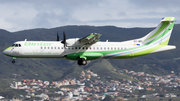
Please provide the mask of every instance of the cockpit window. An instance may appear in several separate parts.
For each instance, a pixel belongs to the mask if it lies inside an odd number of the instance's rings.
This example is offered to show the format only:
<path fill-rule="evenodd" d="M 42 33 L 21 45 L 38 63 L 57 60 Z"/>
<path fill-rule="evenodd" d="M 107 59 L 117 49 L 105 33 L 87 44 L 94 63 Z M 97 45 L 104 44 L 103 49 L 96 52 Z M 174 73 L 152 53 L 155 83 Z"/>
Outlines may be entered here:
<path fill-rule="evenodd" d="M 15 44 L 11 45 L 14 46 L 15 46 Z"/>
<path fill-rule="evenodd" d="M 14 44 L 11 46 L 20 47 L 21 47 L 21 44 Z"/>

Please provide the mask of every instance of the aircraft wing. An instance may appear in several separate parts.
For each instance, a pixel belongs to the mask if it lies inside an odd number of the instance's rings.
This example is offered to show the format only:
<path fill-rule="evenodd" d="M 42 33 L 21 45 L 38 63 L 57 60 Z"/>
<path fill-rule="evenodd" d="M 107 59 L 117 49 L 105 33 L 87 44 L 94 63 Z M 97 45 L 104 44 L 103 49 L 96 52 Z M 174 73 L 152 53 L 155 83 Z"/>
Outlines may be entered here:
<path fill-rule="evenodd" d="M 80 43 L 84 45 L 91 45 L 99 41 L 100 39 L 98 38 L 102 35 L 98 33 L 91 33 L 91 34 L 78 40 L 79 42 Z"/>

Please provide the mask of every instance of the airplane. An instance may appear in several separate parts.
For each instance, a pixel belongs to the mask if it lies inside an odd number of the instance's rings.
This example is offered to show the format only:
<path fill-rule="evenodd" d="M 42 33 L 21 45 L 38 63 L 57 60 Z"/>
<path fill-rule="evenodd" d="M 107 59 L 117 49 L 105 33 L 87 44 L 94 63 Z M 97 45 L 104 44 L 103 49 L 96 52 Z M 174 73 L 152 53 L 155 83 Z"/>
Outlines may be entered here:
<path fill-rule="evenodd" d="M 136 39 L 120 42 L 108 42 L 108 40 L 104 42 L 99 41 L 99 37 L 102 35 L 98 33 L 92 33 L 89 35 L 85 37 L 81 38 L 76 38 L 66 39 L 66 35 L 64 31 L 63 32 L 63 40 L 61 41 L 59 40 L 59 36 L 57 32 L 57 40 L 55 41 L 27 41 L 27 38 L 23 41 L 18 41 L 14 43 L 14 44 L 3 51 L 3 55 L 4 54 L 13 58 L 12 63 L 15 63 L 15 59 L 18 58 L 62 58 L 70 60 L 76 60 L 78 65 L 86 65 L 88 60 L 105 59 L 119 59 L 132 58 L 142 56 L 149 54 L 165 51 L 169 50 L 176 49 L 176 46 L 170 45 L 168 45 L 169 40 L 171 35 L 176 18 L 174 17 L 163 17 L 157 27 L 146 35 L 144 37 Z"/>

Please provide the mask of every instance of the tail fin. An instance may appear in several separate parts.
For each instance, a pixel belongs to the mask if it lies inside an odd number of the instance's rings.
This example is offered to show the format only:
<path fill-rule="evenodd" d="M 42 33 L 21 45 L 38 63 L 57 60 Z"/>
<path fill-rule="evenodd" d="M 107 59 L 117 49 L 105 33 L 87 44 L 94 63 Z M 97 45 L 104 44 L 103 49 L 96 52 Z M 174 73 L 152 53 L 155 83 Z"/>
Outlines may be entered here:
<path fill-rule="evenodd" d="M 164 45 L 168 45 L 168 44 L 171 34 L 174 24 L 176 18 L 174 17 L 166 17 L 164 18 L 163 18 L 157 27 L 152 31 L 144 37 L 142 38 L 143 42 L 141 42 L 145 45 L 148 45 L 153 43 L 154 44 Z"/>

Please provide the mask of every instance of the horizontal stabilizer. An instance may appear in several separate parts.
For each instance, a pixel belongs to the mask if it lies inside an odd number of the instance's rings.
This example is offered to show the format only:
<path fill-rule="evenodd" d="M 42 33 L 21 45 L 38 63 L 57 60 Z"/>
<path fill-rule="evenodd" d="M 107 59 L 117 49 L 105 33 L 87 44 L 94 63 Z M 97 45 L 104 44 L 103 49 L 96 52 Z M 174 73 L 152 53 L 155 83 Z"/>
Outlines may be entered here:
<path fill-rule="evenodd" d="M 162 51 L 164 51 L 176 49 L 176 46 L 168 45 L 163 47 L 162 47 L 150 53 L 164 52 Z"/>

